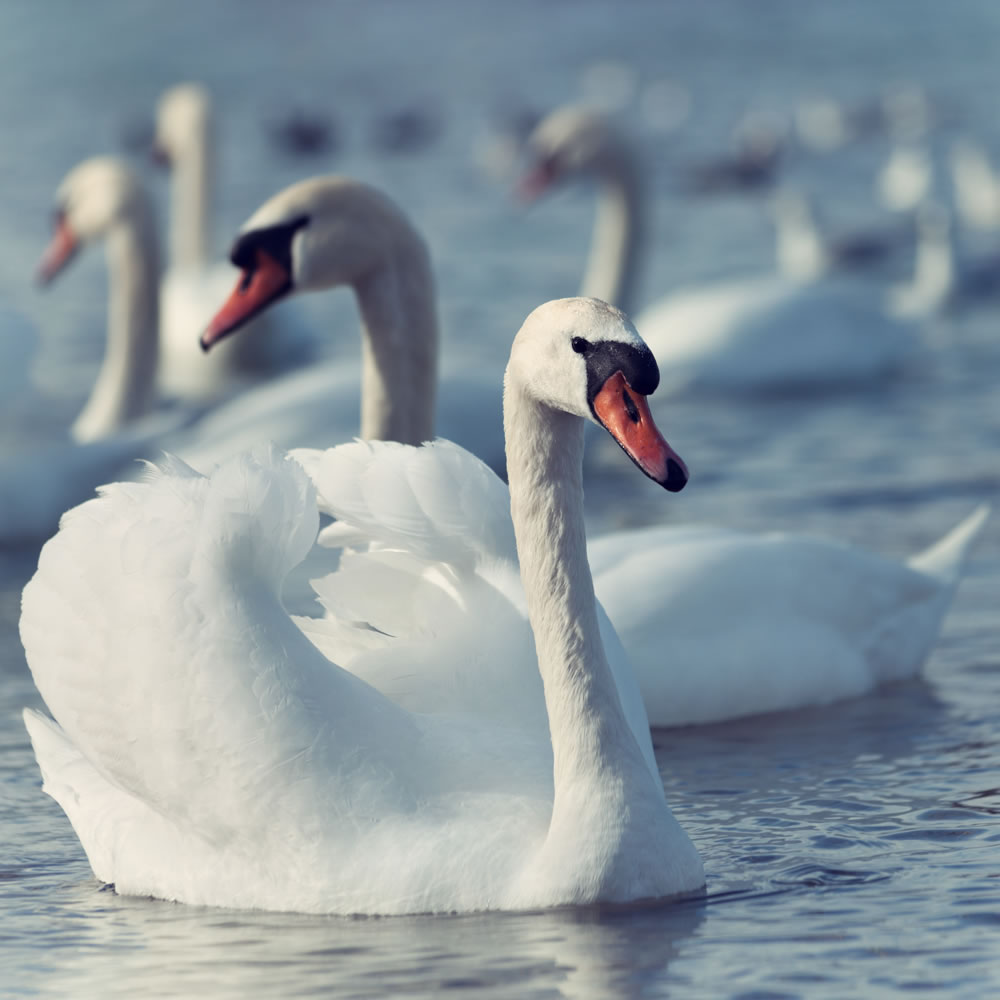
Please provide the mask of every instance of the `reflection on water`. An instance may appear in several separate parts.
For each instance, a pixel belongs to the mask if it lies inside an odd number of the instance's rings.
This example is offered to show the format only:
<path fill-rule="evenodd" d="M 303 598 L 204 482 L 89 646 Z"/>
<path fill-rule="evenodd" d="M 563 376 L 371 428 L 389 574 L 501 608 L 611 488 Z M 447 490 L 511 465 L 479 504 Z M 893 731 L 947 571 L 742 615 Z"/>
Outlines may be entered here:
<path fill-rule="evenodd" d="M 670 171 L 726 150 L 729 130 L 749 106 L 790 111 L 797 95 L 829 94 L 859 103 L 894 81 L 919 79 L 944 112 L 930 145 L 939 164 L 960 132 L 994 135 L 1000 7 L 988 0 L 947 7 L 923 0 L 814 5 L 720 1 L 710 6 L 602 2 L 477 6 L 434 0 L 412 15 L 401 5 L 276 5 L 260 0 L 222 0 L 202 7 L 91 2 L 84 24 L 72 7 L 8 5 L 0 10 L 0 97 L 10 140 L 0 146 L 5 185 L 0 201 L 0 295 L 29 318 L 40 338 L 44 404 L 0 411 L 0 451 L 59 432 L 93 378 L 104 321 L 104 271 L 98 254 L 86 254 L 55 295 L 42 298 L 28 284 L 31 264 L 46 239 L 53 188 L 74 161 L 115 148 L 123 127 L 151 107 L 160 89 L 186 76 L 205 80 L 224 107 L 219 247 L 260 200 L 304 173 L 335 168 L 383 185 L 426 230 L 439 277 L 446 350 L 497 368 L 521 319 L 540 300 L 575 290 L 591 219 L 589 193 L 570 191 L 526 213 L 480 174 L 471 150 L 488 110 L 507 103 L 546 107 L 573 97 L 589 66 L 615 60 L 633 66 L 638 88 L 670 76 L 689 88 L 691 112 L 682 132 L 644 135 L 656 168 L 656 245 L 644 287 L 647 300 L 685 282 L 764 271 L 773 265 L 772 233 L 761 203 L 749 197 L 691 199 L 679 191 Z M 1000 602 L 1000 534 L 995 519 L 986 531 L 925 677 L 850 704 L 655 735 L 668 800 L 706 860 L 706 899 L 650 908 L 434 918 L 336 919 L 209 910 L 117 896 L 98 887 L 62 811 L 43 795 L 19 712 L 38 702 L 15 635 L 19 592 L 34 563 L 32 551 L 0 553 L 0 883 L 0 993 L 47 996 L 523 996 L 844 997 L 923 989 L 976 998 L 1000 993 L 995 941 L 1000 909 L 1000 664 L 996 610 Z M 723 395 L 671 400 L 658 409 L 668 437 L 692 466 L 692 485 L 676 498 L 623 473 L 619 449 L 607 444 L 590 456 L 586 497 L 594 529 L 675 520 L 714 521 L 743 528 L 818 530 L 900 558 L 932 542 L 980 501 L 996 497 L 1000 419 L 995 388 L 1000 362 L 995 303 L 940 320 L 922 335 L 913 363 L 892 383 L 837 393 L 754 400 Z M 884 137 L 828 158 L 791 151 L 782 168 L 830 211 L 863 220 L 873 214 L 872 178 L 890 148 Z M 303 165 L 270 148 L 265 127 L 284 107 L 329 105 L 338 122 L 338 159 Z M 418 152 L 386 156 L 369 144 L 375 125 L 426 99 L 444 130 Z M 350 301 L 302 301 L 316 323 L 351 332 L 329 349 L 356 352 Z"/>

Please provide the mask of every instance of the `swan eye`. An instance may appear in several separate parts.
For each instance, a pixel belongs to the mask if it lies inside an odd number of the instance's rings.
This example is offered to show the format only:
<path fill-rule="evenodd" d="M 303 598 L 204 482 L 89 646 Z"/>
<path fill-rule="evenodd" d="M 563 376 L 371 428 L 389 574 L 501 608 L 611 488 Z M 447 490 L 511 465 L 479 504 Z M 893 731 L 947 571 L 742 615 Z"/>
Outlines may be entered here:
<path fill-rule="evenodd" d="M 573 351 L 579 354 L 584 354 L 591 349 L 591 344 L 583 338 L 579 337 L 573 337 L 571 343 Z"/>

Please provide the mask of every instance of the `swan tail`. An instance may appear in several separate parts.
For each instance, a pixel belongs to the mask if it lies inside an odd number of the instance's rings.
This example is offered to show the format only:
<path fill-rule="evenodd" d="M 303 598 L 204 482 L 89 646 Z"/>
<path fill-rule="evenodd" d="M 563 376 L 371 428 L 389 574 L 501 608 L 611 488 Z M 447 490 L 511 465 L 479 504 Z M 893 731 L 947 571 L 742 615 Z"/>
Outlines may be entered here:
<path fill-rule="evenodd" d="M 100 836 L 101 818 L 114 811 L 116 806 L 114 790 L 86 760 L 58 724 L 42 713 L 31 709 L 24 709 L 23 717 L 43 779 L 43 791 L 57 802 L 69 818 L 85 850 L 94 873 L 101 881 L 112 882 L 114 877 L 111 856 Z"/>
<path fill-rule="evenodd" d="M 910 568 L 938 579 L 941 583 L 951 585 L 957 583 L 961 576 L 974 543 L 991 512 L 991 508 L 987 503 L 978 507 L 937 542 L 908 560 Z"/>
<path fill-rule="evenodd" d="M 417 447 L 379 441 L 350 443 L 323 451 L 301 449 L 291 452 L 292 457 L 303 465 L 318 491 L 321 510 L 337 519 L 338 526 L 323 532 L 329 544 L 359 544 L 364 540 L 407 550 L 424 558 L 468 569 L 484 558 L 514 558 L 515 549 L 507 489 L 487 465 L 473 455 L 449 441 L 439 439 Z"/>

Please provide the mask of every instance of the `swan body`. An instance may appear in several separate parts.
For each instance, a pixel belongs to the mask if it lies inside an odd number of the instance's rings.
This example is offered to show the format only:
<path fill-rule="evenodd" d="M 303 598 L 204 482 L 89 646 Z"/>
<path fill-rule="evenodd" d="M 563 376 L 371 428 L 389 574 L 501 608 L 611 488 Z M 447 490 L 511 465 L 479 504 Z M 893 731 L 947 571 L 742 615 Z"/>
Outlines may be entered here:
<path fill-rule="evenodd" d="M 754 390 L 788 386 L 826 384 L 881 376 L 902 363 L 917 342 L 912 323 L 888 315 L 880 298 L 871 290 L 847 282 L 799 282 L 772 274 L 679 291 L 649 307 L 635 319 L 675 389 L 694 385 Z M 627 143 L 604 117 L 589 109 L 569 107 L 552 112 L 535 130 L 530 141 L 537 166 L 526 176 L 522 189 L 529 196 L 536 196 L 554 184 L 583 174 L 597 177 L 601 190 L 591 253 L 581 292 L 630 308 L 643 241 L 642 225 L 648 222 L 648 209 L 644 208 L 638 165 Z"/>
<path fill-rule="evenodd" d="M 424 242 L 400 209 L 376 189 L 346 178 L 318 177 L 293 185 L 266 202 L 243 227 L 233 250 L 233 260 L 244 274 L 202 339 L 207 350 L 275 303 L 291 295 L 348 285 L 354 290 L 362 320 L 362 372 L 359 386 L 356 361 L 331 363 L 285 377 L 222 406 L 198 427 L 198 438 L 175 448 L 181 456 L 206 472 L 217 461 L 261 440 L 275 440 L 283 447 L 321 447 L 357 435 L 360 412 L 360 437 L 418 444 L 434 437 L 435 429 L 502 468 L 503 458 L 499 381 L 458 363 L 438 375 L 438 329 L 434 282 L 429 255 Z"/>
<path fill-rule="evenodd" d="M 596 593 L 614 628 L 601 619 L 601 628 L 608 654 L 621 642 L 638 683 L 647 716 L 654 727 L 690 725 L 818 705 L 864 694 L 882 684 L 916 675 L 934 643 L 972 545 L 989 513 L 983 506 L 936 544 L 903 564 L 826 538 L 775 532 L 757 536 L 709 526 L 647 528 L 604 535 L 587 542 Z M 327 615 L 298 621 L 317 646 L 344 649 L 345 621 L 367 623 L 368 630 L 349 629 L 356 649 L 349 668 L 416 712 L 447 703 L 515 725 L 544 725 L 539 678 L 512 652 L 497 673 L 490 673 L 478 659 L 470 670 L 423 655 L 414 669 L 401 672 L 387 652 L 404 635 L 418 649 L 428 634 L 460 636 L 466 650 L 501 647 L 517 630 L 510 611 L 521 606 L 508 587 L 484 588 L 482 578 L 505 582 L 516 578 L 504 492 L 494 480 L 488 500 L 476 465 L 466 453 L 417 453 L 406 463 L 359 448 L 293 453 L 314 480 L 323 510 L 339 519 L 320 536 L 324 544 L 353 546 L 341 558 L 341 570 L 312 581 Z M 461 550 L 476 533 L 465 512 L 475 509 L 491 543 L 487 549 Z"/>
<path fill-rule="evenodd" d="M 212 184 L 215 171 L 214 116 L 209 92 L 196 83 L 176 84 L 162 95 L 158 105 L 154 151 L 157 159 L 171 167 L 168 267 L 161 283 L 161 328 L 158 374 L 158 387 L 167 396 L 198 400 L 211 399 L 263 374 L 290 369 L 308 360 L 307 337 L 288 314 L 266 316 L 254 322 L 239 341 L 228 342 L 205 359 L 196 340 L 233 283 L 234 271 L 226 261 L 213 259 L 211 246 Z"/>
<path fill-rule="evenodd" d="M 172 459 L 141 483 L 115 484 L 65 517 L 24 594 L 21 633 L 32 674 L 55 720 L 29 710 L 24 715 L 48 790 L 67 811 L 97 876 L 123 892 L 215 905 L 348 913 L 436 912 L 631 901 L 695 891 L 705 882 L 699 856 L 666 805 L 637 691 L 606 654 L 582 541 L 582 419 L 601 421 L 645 473 L 675 491 L 687 475 L 650 420 L 643 392 L 656 388 L 656 362 L 621 313 L 593 300 L 562 300 L 536 309 L 515 339 L 504 387 L 514 544 L 523 592 L 512 581 L 511 529 L 498 512 L 504 490 L 481 465 L 449 444 L 427 446 L 427 462 L 449 466 L 469 492 L 462 501 L 487 500 L 482 533 L 455 531 L 476 514 L 450 490 L 437 495 L 457 515 L 451 525 L 408 519 L 405 509 L 418 494 L 400 495 L 399 518 L 388 515 L 385 538 L 416 554 L 438 558 L 443 589 L 482 570 L 480 581 L 522 626 L 512 639 L 524 659 L 524 615 L 529 622 L 549 726 L 527 725 L 445 705 L 414 712 L 320 652 L 285 613 L 277 596 L 281 580 L 313 544 L 318 523 L 315 493 L 299 465 L 268 449 L 233 459 L 205 477 Z M 358 443 L 329 453 L 344 498 L 323 501 L 350 519 L 366 483 L 348 474 L 368 458 L 421 465 L 410 448 L 390 443 Z M 445 636 L 431 637 L 429 654 L 458 671 L 477 667 Z M 413 643 L 398 639 L 396 677 L 410 670 Z M 373 578 L 360 572 L 353 593 L 364 599 Z M 391 513 L 394 498 L 377 489 L 378 501 Z"/>
<path fill-rule="evenodd" d="M 934 546 L 903 564 L 823 538 L 781 533 L 750 535 L 712 527 L 666 527 L 608 534 L 590 541 L 588 548 L 597 593 L 628 652 L 652 726 L 696 724 L 826 703 L 863 694 L 884 683 L 916 675 L 926 660 L 956 588 L 967 554 L 989 512 L 982 506 Z M 682 672 L 670 667 L 683 662 Z"/>

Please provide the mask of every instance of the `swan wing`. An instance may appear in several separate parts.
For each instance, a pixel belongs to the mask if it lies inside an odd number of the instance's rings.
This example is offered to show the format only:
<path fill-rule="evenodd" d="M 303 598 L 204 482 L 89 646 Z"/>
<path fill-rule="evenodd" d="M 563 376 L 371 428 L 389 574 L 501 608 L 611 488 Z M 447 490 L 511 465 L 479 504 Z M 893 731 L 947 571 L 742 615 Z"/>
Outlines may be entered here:
<path fill-rule="evenodd" d="M 247 837 L 292 835 L 291 831 L 312 828 L 348 797 L 355 812 L 372 816 L 405 803 L 416 730 L 409 715 L 352 675 L 326 660 L 284 614 L 277 596 L 281 580 L 312 544 L 317 522 L 312 489 L 299 467 L 270 449 L 232 460 L 206 479 L 175 461 L 150 470 L 144 482 L 114 484 L 64 517 L 60 533 L 44 547 L 37 572 L 25 590 L 20 631 L 34 679 L 60 729 L 80 760 L 61 753 L 40 761 L 50 788 L 67 790 L 58 801 L 72 814 L 100 808 L 107 794 L 91 800 L 61 773 L 62 765 L 92 770 L 90 784 L 113 790 L 132 826 L 166 816 L 177 852 L 242 843 Z M 104 855 L 126 838 L 128 823 L 101 824 Z M 182 856 L 163 861 L 185 866 Z"/>

